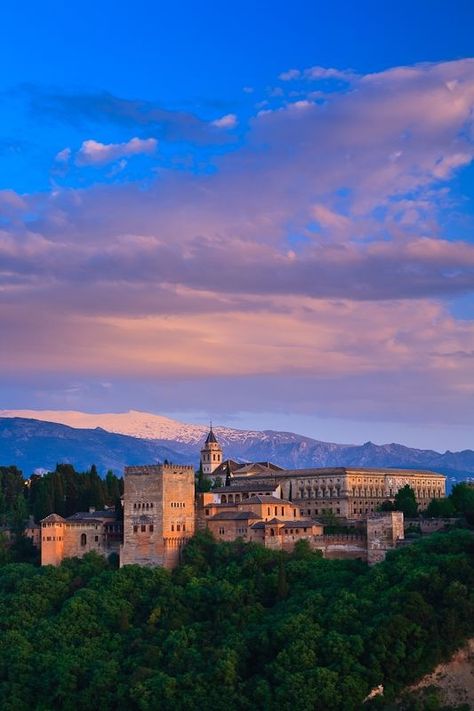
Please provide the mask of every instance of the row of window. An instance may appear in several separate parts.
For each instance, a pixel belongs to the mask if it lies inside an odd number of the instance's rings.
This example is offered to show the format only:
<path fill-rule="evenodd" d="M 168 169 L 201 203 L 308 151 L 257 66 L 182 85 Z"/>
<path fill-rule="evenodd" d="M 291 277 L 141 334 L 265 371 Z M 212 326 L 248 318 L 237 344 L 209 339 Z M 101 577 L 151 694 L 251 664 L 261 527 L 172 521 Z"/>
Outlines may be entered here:
<path fill-rule="evenodd" d="M 143 523 L 140 527 L 140 532 L 146 532 L 147 528 L 147 526 L 144 524 Z M 154 531 L 154 525 L 152 524 L 151 523 L 148 527 L 149 533 Z M 133 532 L 136 533 L 138 532 L 139 528 L 139 526 L 138 525 L 134 525 L 133 528 Z"/>
<path fill-rule="evenodd" d="M 283 505 L 281 508 L 281 516 L 284 516 L 285 514 L 285 508 Z M 277 516 L 278 514 L 278 506 L 275 506 L 274 509 L 274 515 Z M 267 507 L 267 515 L 270 516 L 271 514 L 271 507 Z M 294 510 L 294 514 L 296 517 L 296 510 Z"/>
<path fill-rule="evenodd" d="M 235 504 L 246 499 L 250 498 L 248 493 L 243 493 L 242 496 L 238 493 L 234 494 L 222 494 L 221 499 L 221 503 L 233 503 L 235 498 Z M 265 492 L 256 492 L 251 495 L 271 495 L 272 492 L 267 491 Z"/>
<path fill-rule="evenodd" d="M 154 506 L 153 502 L 148 503 L 136 502 L 135 502 L 133 506 L 134 509 L 144 509 L 149 510 L 147 509 L 152 509 Z"/>
<path fill-rule="evenodd" d="M 186 530 L 185 523 L 181 524 L 176 524 L 176 531 L 184 531 Z M 171 524 L 171 531 L 175 531 L 175 525 L 173 524 Z"/>
<path fill-rule="evenodd" d="M 185 502 L 171 502 L 170 506 L 173 508 L 185 508 L 186 505 Z"/>
<path fill-rule="evenodd" d="M 42 542 L 49 541 L 62 541 L 64 537 L 60 536 L 46 536 L 48 537 L 43 536 L 42 540 L 44 541 Z"/>
<path fill-rule="evenodd" d="M 329 498 L 333 497 L 338 498 L 340 497 L 340 487 L 330 487 L 328 488 L 324 487 L 313 489 L 310 486 L 305 488 L 300 488 L 299 492 L 301 498 Z"/>
<path fill-rule="evenodd" d="M 211 455 L 209 454 L 204 453 L 202 456 L 203 461 L 211 462 Z M 213 462 L 220 461 L 220 454 L 216 453 L 213 453 L 212 456 L 212 460 Z"/>
<path fill-rule="evenodd" d="M 312 516 L 310 515 L 317 516 L 320 514 L 322 515 L 327 511 L 329 511 L 334 512 L 332 507 L 328 508 L 330 509 L 325 509 L 323 508 L 320 510 L 316 508 L 312 510 L 311 509 L 307 509 L 307 514 L 310 518 Z M 340 507 L 335 508 L 335 513 L 340 514 Z M 304 511 L 302 510 L 301 512 L 303 516 L 304 515 Z"/>
<path fill-rule="evenodd" d="M 340 479 L 336 479 L 335 483 L 332 478 L 328 480 L 324 480 L 322 481 L 320 480 L 315 482 L 314 480 L 299 480 L 299 486 L 304 487 L 302 486 L 310 487 L 315 485 L 318 486 L 324 486 L 336 484 L 341 484 Z"/>

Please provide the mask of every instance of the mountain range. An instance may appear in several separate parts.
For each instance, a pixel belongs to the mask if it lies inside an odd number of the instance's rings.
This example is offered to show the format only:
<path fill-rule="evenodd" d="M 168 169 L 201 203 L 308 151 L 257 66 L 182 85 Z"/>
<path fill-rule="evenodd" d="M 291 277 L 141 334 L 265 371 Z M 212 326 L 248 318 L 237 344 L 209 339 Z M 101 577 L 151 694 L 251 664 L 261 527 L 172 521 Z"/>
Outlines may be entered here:
<path fill-rule="evenodd" d="M 205 426 L 184 423 L 161 416 L 135 411 L 113 414 L 93 414 L 71 411 L 4 410 L 0 412 L 0 465 L 15 464 L 27 475 L 38 469 L 53 469 L 58 462 L 70 462 L 79 470 L 87 469 L 93 462 L 103 474 L 109 468 L 120 474 L 125 465 L 156 462 L 165 460 L 198 465 L 200 448 L 209 428 Z M 288 468 L 337 466 L 390 467 L 428 469 L 444 473 L 454 480 L 472 478 L 474 471 L 474 451 L 446 452 L 410 448 L 396 443 L 380 445 L 369 442 L 359 445 L 329 443 L 289 432 L 244 430 L 215 426 L 214 431 L 224 450 L 224 457 L 242 461 L 270 461 Z"/>

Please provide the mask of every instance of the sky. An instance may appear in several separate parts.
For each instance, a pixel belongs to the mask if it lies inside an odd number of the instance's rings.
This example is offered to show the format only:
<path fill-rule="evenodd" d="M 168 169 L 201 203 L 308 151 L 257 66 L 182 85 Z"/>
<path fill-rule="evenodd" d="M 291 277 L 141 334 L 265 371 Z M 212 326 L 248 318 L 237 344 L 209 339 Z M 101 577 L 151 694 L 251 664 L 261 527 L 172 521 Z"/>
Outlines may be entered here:
<path fill-rule="evenodd" d="M 242 2 L 230 5 L 214 2 L 26 2 L 0 10 L 0 252 L 0 408 L 75 409 L 92 412 L 144 410 L 193 422 L 209 421 L 243 428 L 284 429 L 335 442 L 395 442 L 440 450 L 474 448 L 474 5 L 466 0 L 326 2 Z"/>

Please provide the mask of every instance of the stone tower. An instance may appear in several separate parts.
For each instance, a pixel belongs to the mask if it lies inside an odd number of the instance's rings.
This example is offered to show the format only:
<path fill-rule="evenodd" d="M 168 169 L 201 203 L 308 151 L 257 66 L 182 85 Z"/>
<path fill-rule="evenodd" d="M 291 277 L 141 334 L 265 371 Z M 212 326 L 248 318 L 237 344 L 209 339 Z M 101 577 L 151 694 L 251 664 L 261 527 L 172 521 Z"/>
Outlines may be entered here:
<path fill-rule="evenodd" d="M 217 440 L 213 431 L 211 423 L 210 430 L 203 447 L 201 450 L 201 467 L 202 471 L 205 476 L 211 475 L 216 468 L 222 463 L 223 454 L 222 449 Z"/>
<path fill-rule="evenodd" d="M 64 557 L 64 540 L 65 526 L 66 522 L 64 518 L 56 514 L 51 514 L 41 521 L 41 565 L 59 565 Z"/>
<path fill-rule="evenodd" d="M 120 553 L 120 564 L 158 565 L 171 568 L 178 564 L 182 547 L 194 533 L 195 523 L 194 499 L 195 493 L 195 475 L 193 466 L 175 465 L 150 465 L 148 466 L 130 466 L 125 468 L 124 481 L 124 509 L 123 542 Z"/>

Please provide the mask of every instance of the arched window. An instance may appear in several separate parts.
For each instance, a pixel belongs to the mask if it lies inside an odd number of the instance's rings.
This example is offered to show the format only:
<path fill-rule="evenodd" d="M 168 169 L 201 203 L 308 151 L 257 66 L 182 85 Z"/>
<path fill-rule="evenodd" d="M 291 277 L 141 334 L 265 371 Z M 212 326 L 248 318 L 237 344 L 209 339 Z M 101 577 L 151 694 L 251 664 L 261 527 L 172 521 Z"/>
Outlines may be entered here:
<path fill-rule="evenodd" d="M 87 535 L 84 533 L 82 533 L 80 538 L 81 546 L 85 546 L 87 543 Z"/>

